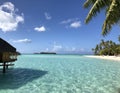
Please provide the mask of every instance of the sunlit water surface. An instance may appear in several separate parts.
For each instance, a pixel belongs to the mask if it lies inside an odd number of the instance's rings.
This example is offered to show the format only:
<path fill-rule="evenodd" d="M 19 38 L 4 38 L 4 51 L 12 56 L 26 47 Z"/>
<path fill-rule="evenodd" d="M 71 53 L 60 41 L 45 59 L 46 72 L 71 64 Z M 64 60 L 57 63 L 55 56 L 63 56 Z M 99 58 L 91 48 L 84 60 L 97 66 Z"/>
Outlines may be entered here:
<path fill-rule="evenodd" d="M 118 61 L 102 60 L 100 59 L 88 58 L 84 56 L 78 55 L 21 55 L 15 63 L 15 65 L 12 69 L 11 66 L 4 75 L 2 72 L 2 70 L 0 70 L 0 93 L 120 93 L 120 62 Z"/>

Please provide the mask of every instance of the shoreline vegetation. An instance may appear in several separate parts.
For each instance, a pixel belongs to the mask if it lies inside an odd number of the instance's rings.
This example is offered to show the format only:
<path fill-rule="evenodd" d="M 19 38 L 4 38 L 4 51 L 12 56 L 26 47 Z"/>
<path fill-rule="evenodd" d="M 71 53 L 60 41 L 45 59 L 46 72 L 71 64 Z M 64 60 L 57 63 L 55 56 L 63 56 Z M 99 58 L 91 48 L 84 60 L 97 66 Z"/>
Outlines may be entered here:
<path fill-rule="evenodd" d="M 103 56 L 119 56 L 120 54 L 120 44 L 118 44 L 110 40 L 106 41 L 103 40 L 102 39 L 100 43 L 96 45 L 96 47 L 91 50 L 95 53 L 93 54 L 100 56 L 98 55 Z M 120 38 L 120 37 L 119 36 L 119 38 Z M 120 40 L 119 41 L 120 43 Z"/>
<path fill-rule="evenodd" d="M 103 59 L 109 60 L 120 61 L 120 56 L 104 56 L 92 55 L 89 55 L 87 56 L 84 57 L 94 58 Z"/>
<path fill-rule="evenodd" d="M 91 50 L 94 52 L 94 55 L 89 56 L 85 56 L 88 57 L 95 58 L 104 59 L 111 60 L 120 61 L 120 44 L 116 44 L 116 43 L 110 40 L 106 41 L 102 40 L 101 41 L 100 43 L 96 45 L 96 47 Z M 118 40 L 120 43 L 120 37 L 119 35 Z"/>

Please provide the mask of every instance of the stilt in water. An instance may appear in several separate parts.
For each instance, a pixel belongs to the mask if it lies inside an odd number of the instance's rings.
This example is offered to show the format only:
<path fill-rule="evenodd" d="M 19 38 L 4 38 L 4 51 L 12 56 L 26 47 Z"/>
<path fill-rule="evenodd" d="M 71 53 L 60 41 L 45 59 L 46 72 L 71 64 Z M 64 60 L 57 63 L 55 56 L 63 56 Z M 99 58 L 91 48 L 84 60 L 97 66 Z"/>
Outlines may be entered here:
<path fill-rule="evenodd" d="M 6 71 L 6 62 L 3 62 L 3 73 L 7 72 Z"/>
<path fill-rule="evenodd" d="M 8 69 L 8 62 L 6 65 L 6 69 Z"/>

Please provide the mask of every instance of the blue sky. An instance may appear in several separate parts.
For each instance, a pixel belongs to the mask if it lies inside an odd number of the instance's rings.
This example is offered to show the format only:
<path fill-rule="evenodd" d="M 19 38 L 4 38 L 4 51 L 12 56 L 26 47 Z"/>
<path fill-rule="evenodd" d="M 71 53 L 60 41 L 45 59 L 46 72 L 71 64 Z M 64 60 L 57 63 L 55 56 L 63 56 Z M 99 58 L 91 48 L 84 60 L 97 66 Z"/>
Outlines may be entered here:
<path fill-rule="evenodd" d="M 81 53 L 79 54 L 86 53 L 92 53 L 91 48 L 95 47 L 97 43 L 99 43 L 101 39 L 109 40 L 113 40 L 114 42 L 118 43 L 118 35 L 120 35 L 119 27 L 118 26 L 114 26 L 111 32 L 105 37 L 101 36 L 102 24 L 105 18 L 104 14 L 104 10 L 88 24 L 86 25 L 84 21 L 88 13 L 89 9 L 84 9 L 83 7 L 83 3 L 87 0 L 28 0 L 0 0 L 0 37 L 7 41 L 12 45 L 17 48 L 18 51 L 22 53 L 31 53 L 45 51 L 61 53 Z"/>

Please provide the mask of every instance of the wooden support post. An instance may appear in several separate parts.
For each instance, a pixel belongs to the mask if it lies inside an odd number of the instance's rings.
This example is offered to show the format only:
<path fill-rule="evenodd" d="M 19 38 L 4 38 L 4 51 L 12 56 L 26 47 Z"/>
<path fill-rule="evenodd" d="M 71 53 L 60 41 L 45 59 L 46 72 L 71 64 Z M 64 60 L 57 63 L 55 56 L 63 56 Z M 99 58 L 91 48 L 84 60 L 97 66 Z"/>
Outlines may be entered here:
<path fill-rule="evenodd" d="M 6 62 L 3 62 L 3 73 L 7 72 L 6 71 Z"/>
<path fill-rule="evenodd" d="M 6 64 L 6 69 L 8 69 L 8 64 Z"/>

